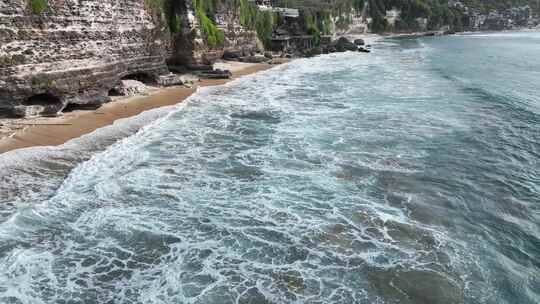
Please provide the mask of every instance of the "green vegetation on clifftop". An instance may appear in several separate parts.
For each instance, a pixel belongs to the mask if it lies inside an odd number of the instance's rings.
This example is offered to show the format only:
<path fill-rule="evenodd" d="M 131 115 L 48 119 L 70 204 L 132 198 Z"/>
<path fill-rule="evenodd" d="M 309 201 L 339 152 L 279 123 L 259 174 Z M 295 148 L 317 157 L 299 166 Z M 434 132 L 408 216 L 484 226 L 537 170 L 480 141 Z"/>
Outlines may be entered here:
<path fill-rule="evenodd" d="M 209 18 L 207 14 L 211 14 L 213 16 L 215 9 L 213 5 L 215 3 L 211 0 L 194 0 L 194 4 L 195 12 L 200 24 L 200 28 L 204 38 L 207 43 L 211 47 L 213 47 L 224 44 L 225 37 L 223 31 L 217 28 L 217 27 L 213 20 Z"/>
<path fill-rule="evenodd" d="M 447 0 L 335 0 L 330 2 L 313 0 L 280 0 L 280 4 L 308 11 L 313 15 L 319 15 L 322 13 L 329 13 L 336 19 L 335 24 L 338 29 L 345 29 L 352 23 L 351 13 L 359 16 L 366 7 L 368 15 L 372 18 L 371 29 L 374 32 L 383 32 L 393 30 L 419 30 L 419 25 L 416 18 L 426 18 L 428 22 L 428 29 L 437 29 L 446 25 L 458 30 L 462 27 L 463 12 L 454 8 L 449 8 Z M 395 28 L 391 28 L 386 19 L 386 12 L 395 8 L 401 12 L 400 19 Z M 510 0 L 513 1 L 526 1 L 524 0 Z M 471 1 L 480 1 L 478 0 L 468 0 Z"/>
<path fill-rule="evenodd" d="M 174 34 L 180 32 L 181 30 L 182 21 L 181 16 L 178 15 L 179 12 L 178 8 L 178 4 L 177 0 L 165 0 L 163 5 L 164 9 L 164 12 L 170 32 Z"/>
<path fill-rule="evenodd" d="M 272 12 L 268 11 L 262 11 L 258 10 L 256 6 L 251 3 L 247 0 L 239 0 L 238 3 L 240 11 L 240 21 L 241 25 L 249 29 L 256 30 L 258 38 L 262 41 L 265 46 L 269 44 L 272 36 L 272 32 L 275 21 L 276 16 Z"/>

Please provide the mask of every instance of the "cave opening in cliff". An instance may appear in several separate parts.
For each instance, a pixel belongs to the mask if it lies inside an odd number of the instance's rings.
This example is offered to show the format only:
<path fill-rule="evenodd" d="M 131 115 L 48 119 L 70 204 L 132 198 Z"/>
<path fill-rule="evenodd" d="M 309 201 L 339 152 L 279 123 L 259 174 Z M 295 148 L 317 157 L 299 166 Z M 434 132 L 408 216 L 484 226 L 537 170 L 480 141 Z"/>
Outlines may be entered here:
<path fill-rule="evenodd" d="M 62 111 L 62 113 L 68 113 L 76 111 L 82 111 L 95 110 L 97 109 L 102 105 L 98 104 L 81 104 L 69 103 Z"/>
<path fill-rule="evenodd" d="M 139 73 L 134 73 L 126 75 L 127 76 L 122 77 L 122 80 L 135 80 L 143 83 L 147 85 L 150 85 L 155 83 L 155 77 L 152 76 L 152 75 L 145 73 L 141 72 Z"/>
<path fill-rule="evenodd" d="M 125 96 L 120 92 L 119 88 L 115 87 L 111 88 L 108 92 L 108 96 L 110 97 Z"/>
<path fill-rule="evenodd" d="M 57 97 L 51 94 L 40 94 L 34 95 L 25 100 L 22 104 L 26 106 L 34 106 L 38 105 L 43 106 L 60 105 L 62 104 L 61 100 Z"/>

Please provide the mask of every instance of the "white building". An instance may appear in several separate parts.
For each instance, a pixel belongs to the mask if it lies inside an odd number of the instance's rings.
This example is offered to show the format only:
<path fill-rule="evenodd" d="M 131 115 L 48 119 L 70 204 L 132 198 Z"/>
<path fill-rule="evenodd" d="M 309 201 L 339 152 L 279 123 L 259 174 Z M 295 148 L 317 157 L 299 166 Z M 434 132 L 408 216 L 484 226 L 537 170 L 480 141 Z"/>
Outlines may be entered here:
<path fill-rule="evenodd" d="M 395 8 L 392 8 L 392 10 L 386 11 L 386 14 L 385 18 L 387 21 L 389 25 L 394 26 L 397 20 L 399 20 L 401 12 L 401 11 Z"/>

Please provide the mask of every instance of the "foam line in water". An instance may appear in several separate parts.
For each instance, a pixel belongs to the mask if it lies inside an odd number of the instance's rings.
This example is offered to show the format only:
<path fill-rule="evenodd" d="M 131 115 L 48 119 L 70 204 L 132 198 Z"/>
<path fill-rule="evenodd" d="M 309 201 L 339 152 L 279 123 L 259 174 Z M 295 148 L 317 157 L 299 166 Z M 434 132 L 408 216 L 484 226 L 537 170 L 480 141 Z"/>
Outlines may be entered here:
<path fill-rule="evenodd" d="M 0 226 L 0 302 L 34 302 L 227 303 L 266 302 L 279 303 L 466 303 L 513 302 L 533 303 L 537 296 L 534 285 L 538 225 L 534 216 L 538 171 L 535 156 L 518 150 L 534 151 L 540 139 L 535 131 L 535 111 L 522 111 L 521 105 L 484 98 L 456 83 L 455 77 L 472 81 L 471 76 L 452 63 L 444 69 L 434 61 L 451 62 L 462 53 L 441 51 L 441 45 L 460 37 L 381 43 L 370 55 L 349 52 L 300 60 L 217 87 L 203 89 L 182 105 L 182 109 L 169 111 L 159 121 L 84 158 L 77 166 L 61 165 L 65 160 L 54 161 L 55 170 L 38 170 L 33 190 L 19 201 L 25 207 L 14 210 Z"/>

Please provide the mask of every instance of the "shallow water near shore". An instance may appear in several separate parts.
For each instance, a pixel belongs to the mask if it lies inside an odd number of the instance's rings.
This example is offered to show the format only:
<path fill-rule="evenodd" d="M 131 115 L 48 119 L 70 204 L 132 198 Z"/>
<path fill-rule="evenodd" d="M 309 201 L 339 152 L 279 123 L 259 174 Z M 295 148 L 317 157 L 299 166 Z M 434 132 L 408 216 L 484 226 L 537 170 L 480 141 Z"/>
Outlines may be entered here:
<path fill-rule="evenodd" d="M 502 40 L 497 34 L 410 39 L 388 39 L 375 44 L 372 54 L 344 53 L 299 60 L 217 87 L 204 89 L 180 106 L 147 113 L 56 148 L 37 148 L 0 154 L 0 303 L 538 303 L 540 299 L 540 62 L 540 33 L 507 33 Z"/>

